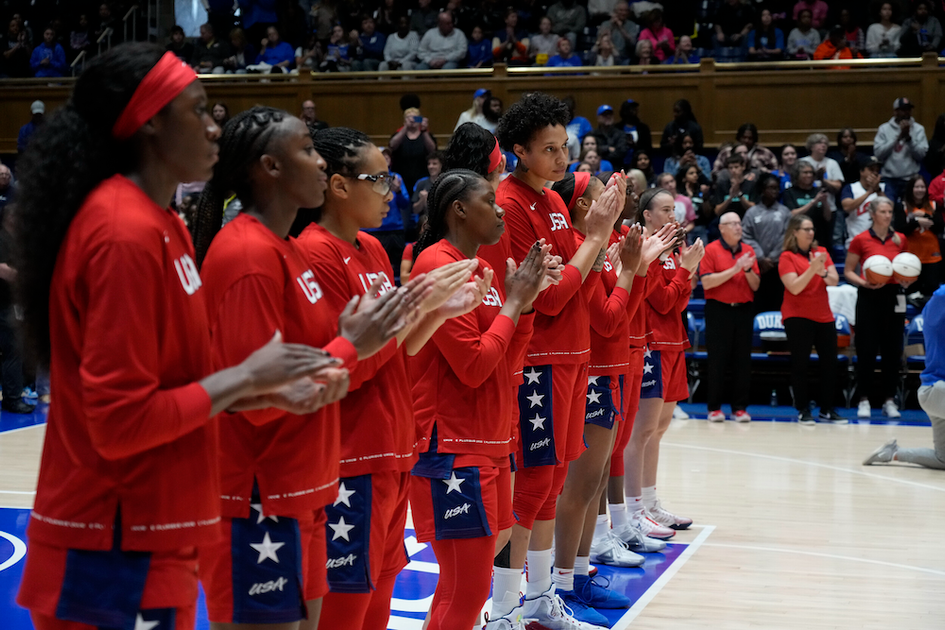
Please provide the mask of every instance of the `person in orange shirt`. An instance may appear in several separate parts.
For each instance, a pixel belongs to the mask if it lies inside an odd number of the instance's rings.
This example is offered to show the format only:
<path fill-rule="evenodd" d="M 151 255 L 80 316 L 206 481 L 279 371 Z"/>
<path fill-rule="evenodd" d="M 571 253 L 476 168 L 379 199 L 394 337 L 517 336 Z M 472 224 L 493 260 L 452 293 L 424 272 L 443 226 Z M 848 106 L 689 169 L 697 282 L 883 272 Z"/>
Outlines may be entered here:
<path fill-rule="evenodd" d="M 925 297 L 929 297 L 941 283 L 942 254 L 939 240 L 945 230 L 945 219 L 938 209 L 939 205 L 930 199 L 929 189 L 921 175 L 916 173 L 907 183 L 901 200 L 894 212 L 895 229 L 907 236 L 907 250 L 917 256 L 922 264 L 922 270 L 914 288 Z"/>
<path fill-rule="evenodd" d="M 839 26 L 835 26 L 830 31 L 828 38 L 818 46 L 813 55 L 814 60 L 837 59 L 859 59 L 863 57 L 858 51 L 854 52 L 848 45 L 843 27 Z"/>

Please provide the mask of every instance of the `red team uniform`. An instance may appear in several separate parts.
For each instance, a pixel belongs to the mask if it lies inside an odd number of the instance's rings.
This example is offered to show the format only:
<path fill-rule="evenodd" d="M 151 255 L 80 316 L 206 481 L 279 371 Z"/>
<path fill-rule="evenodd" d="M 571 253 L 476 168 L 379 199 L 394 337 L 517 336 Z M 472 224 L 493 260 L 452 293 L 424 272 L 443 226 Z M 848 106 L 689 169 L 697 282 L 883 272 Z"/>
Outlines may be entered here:
<path fill-rule="evenodd" d="M 521 525 L 530 529 L 535 520 L 553 520 L 556 500 L 565 480 L 568 462 L 575 460 L 583 450 L 583 422 L 587 389 L 587 365 L 590 358 L 590 320 L 588 303 L 601 274 L 591 271 L 584 283 L 578 268 L 565 264 L 561 283 L 544 290 L 534 302 L 535 316 L 534 333 L 526 354 L 524 376 L 518 391 L 519 418 L 521 438 L 517 456 L 518 470 L 515 487 L 515 511 Z M 570 260 L 578 249 L 566 207 L 558 194 L 546 188 L 539 194 L 512 175 L 498 186 L 496 203 L 506 211 L 505 217 L 513 259 L 523 260 L 534 243 L 543 237 L 552 246 L 551 254 Z"/>
<path fill-rule="evenodd" d="M 499 313 L 506 299 L 504 290 L 493 283 L 489 293 L 471 313 L 447 320 L 415 357 L 408 358 L 418 430 L 420 459 L 413 471 L 410 491 L 412 515 L 419 542 L 432 542 L 440 567 L 441 580 L 433 605 L 433 624 L 458 623 L 458 619 L 444 619 L 437 611 L 439 603 L 455 615 L 465 614 L 471 624 L 489 593 L 492 557 L 498 532 L 514 525 L 509 457 L 514 427 L 509 422 L 515 402 L 514 393 L 508 386 L 514 367 L 521 362 L 533 329 L 534 314 L 521 315 L 517 327 L 511 319 Z M 467 257 L 445 239 L 425 249 L 417 259 L 415 269 L 422 274 Z M 488 264 L 480 258 L 476 275 L 482 276 Z"/>
<path fill-rule="evenodd" d="M 362 627 L 383 629 L 389 616 L 389 602 L 396 576 L 408 563 L 403 537 L 407 510 L 409 472 L 416 460 L 416 431 L 405 360 L 405 350 L 392 341 L 379 352 L 361 362 L 351 371 L 349 393 L 341 402 L 341 455 L 339 496 L 326 510 L 327 563 L 330 592 L 325 598 L 320 621 L 320 628 Z M 358 247 L 335 236 L 319 225 L 311 224 L 299 236 L 298 241 L 321 289 L 333 319 L 337 318 L 353 295 L 364 295 L 376 278 L 382 279 L 381 293 L 395 289 L 389 258 L 377 239 L 363 231 L 358 234 Z"/>
<path fill-rule="evenodd" d="M 60 248 L 50 290 L 51 382 L 57 397 L 50 408 L 37 492 L 28 532 L 30 545 L 17 603 L 39 615 L 104 627 L 133 627 L 138 619 L 184 630 L 193 627 L 197 591 L 196 548 L 220 538 L 219 486 L 215 469 L 215 427 L 208 421 L 212 401 L 198 381 L 211 373 L 210 340 L 204 301 L 190 237 L 176 213 L 155 204 L 129 179 L 117 174 L 98 185 L 85 200 L 70 225 Z"/>
<path fill-rule="evenodd" d="M 207 593 L 209 620 L 227 623 L 270 623 L 294 621 L 305 617 L 305 601 L 321 597 L 327 592 L 324 506 L 335 500 L 338 494 L 340 426 L 340 404 L 331 404 L 312 414 L 296 415 L 274 408 L 221 415 L 219 467 L 224 524 L 223 541 L 200 550 L 200 571 Z M 253 216 L 241 213 L 221 230 L 210 247 L 202 271 L 207 284 L 207 307 L 210 320 L 214 366 L 219 370 L 240 363 L 280 330 L 285 342 L 319 347 L 342 359 L 350 370 L 357 365 L 357 351 L 347 339 L 335 337 L 336 319 L 297 243 L 280 238 Z"/>
<path fill-rule="evenodd" d="M 677 402 L 688 398 L 688 382 L 684 352 L 690 345 L 687 334 L 682 322 L 681 314 L 688 303 L 691 292 L 690 273 L 681 266 L 679 254 L 675 253 L 656 260 L 648 268 L 646 288 L 647 347 L 644 353 L 644 375 L 641 390 L 641 398 L 658 398 L 668 402 Z"/>

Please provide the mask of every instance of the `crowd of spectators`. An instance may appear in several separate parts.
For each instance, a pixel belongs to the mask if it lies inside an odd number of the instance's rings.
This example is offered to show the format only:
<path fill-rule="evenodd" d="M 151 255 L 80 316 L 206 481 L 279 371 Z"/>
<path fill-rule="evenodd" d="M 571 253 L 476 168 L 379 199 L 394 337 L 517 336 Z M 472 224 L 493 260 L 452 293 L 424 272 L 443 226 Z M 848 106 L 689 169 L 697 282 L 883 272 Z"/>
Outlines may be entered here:
<path fill-rule="evenodd" d="M 209 17 L 197 36 L 189 39 L 178 25 L 168 32 L 168 49 L 203 73 L 288 72 L 303 69 L 325 72 L 487 67 L 499 62 L 517 66 L 599 66 L 697 63 L 704 56 L 725 61 L 753 61 L 914 57 L 942 48 L 941 4 L 926 0 L 894 0 L 888 3 L 863 0 L 765 0 L 711 0 L 663 4 L 642 0 L 558 0 L 554 2 L 523 0 L 468 2 L 464 0 L 374 0 L 343 2 L 332 0 L 205 0 Z M 96 42 L 104 31 L 110 44 L 118 43 L 125 34 L 121 20 L 130 1 L 57 3 L 11 0 L 0 6 L 0 18 L 7 29 L 0 39 L 0 77 L 57 77 L 69 74 L 69 64 L 83 51 L 90 55 L 99 51 Z"/>

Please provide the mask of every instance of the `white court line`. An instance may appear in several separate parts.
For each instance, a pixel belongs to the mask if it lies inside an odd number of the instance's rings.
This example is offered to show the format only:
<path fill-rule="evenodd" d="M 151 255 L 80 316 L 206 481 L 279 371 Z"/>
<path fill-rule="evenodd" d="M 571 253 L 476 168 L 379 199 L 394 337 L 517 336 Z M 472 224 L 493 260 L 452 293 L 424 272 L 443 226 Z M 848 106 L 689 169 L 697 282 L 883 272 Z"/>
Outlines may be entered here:
<path fill-rule="evenodd" d="M 860 562 L 879 565 L 888 567 L 912 570 L 926 573 L 945 578 L 945 571 L 938 570 L 877 560 L 873 560 L 855 557 L 845 556 L 833 554 L 779 548 L 748 545 L 742 545 L 722 543 L 708 543 L 704 546 L 713 547 L 739 549 L 754 551 L 797 554 L 831 559 Z"/>
<path fill-rule="evenodd" d="M 879 480 L 888 481 L 941 492 L 945 492 L 945 486 L 937 486 L 865 472 L 858 470 L 792 458 L 741 451 L 675 443 L 663 441 L 661 445 L 722 453 L 747 456 L 817 467 L 836 471 L 859 475 Z"/>
<path fill-rule="evenodd" d="M 16 491 L 0 490 L 0 494 L 19 495 L 26 495 L 33 496 L 36 494 L 35 491 Z"/>
<path fill-rule="evenodd" d="M 701 527 L 702 531 L 692 542 L 688 543 L 687 547 L 671 565 L 616 623 L 612 626 L 613 630 L 624 630 L 629 627 L 631 623 L 645 608 L 705 541 L 715 528 L 714 524 L 713 525 L 693 526 L 694 529 Z"/>

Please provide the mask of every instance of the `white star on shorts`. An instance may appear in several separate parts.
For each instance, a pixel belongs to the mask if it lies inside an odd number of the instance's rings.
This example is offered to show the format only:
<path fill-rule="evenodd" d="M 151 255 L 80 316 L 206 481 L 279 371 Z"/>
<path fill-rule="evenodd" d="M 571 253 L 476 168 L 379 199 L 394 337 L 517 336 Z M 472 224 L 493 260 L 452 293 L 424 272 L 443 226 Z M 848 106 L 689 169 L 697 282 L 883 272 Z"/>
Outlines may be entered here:
<path fill-rule="evenodd" d="M 134 630 L 153 630 L 160 625 L 160 621 L 145 621 L 142 616 L 140 612 L 137 615 L 135 622 Z"/>
<path fill-rule="evenodd" d="M 591 385 L 599 386 L 598 379 L 601 377 L 597 376 L 589 376 L 588 379 L 588 384 Z"/>
<path fill-rule="evenodd" d="M 644 366 L 644 374 L 650 374 L 652 371 L 654 367 L 653 365 L 649 363 L 645 363 Z"/>
<path fill-rule="evenodd" d="M 537 393 L 537 391 L 533 391 L 533 393 L 531 396 L 527 396 L 526 399 L 530 401 L 530 408 L 536 406 L 543 407 L 542 400 L 544 396 Z"/>
<path fill-rule="evenodd" d="M 333 502 L 333 507 L 337 506 L 341 503 L 344 503 L 347 507 L 351 507 L 350 500 L 349 502 L 350 497 L 356 493 L 356 491 L 348 490 L 343 482 L 341 482 L 339 487 L 339 491 L 337 499 Z"/>
<path fill-rule="evenodd" d="M 268 558 L 273 560 L 274 562 L 279 563 L 279 560 L 276 553 L 285 543 L 278 542 L 274 543 L 271 540 L 268 532 L 264 535 L 264 539 L 261 543 L 255 544 L 251 543 L 250 546 L 259 553 L 257 564 L 261 563 Z"/>
<path fill-rule="evenodd" d="M 592 403 L 596 404 L 600 404 L 600 398 L 603 392 L 598 392 L 588 392 L 587 397 L 587 402 L 588 404 Z"/>
<path fill-rule="evenodd" d="M 343 538 L 345 540 L 350 542 L 348 532 L 356 526 L 346 524 L 344 520 L 343 516 L 339 516 L 339 523 L 333 524 L 329 523 L 329 527 L 331 527 L 334 532 L 332 539 L 333 541 L 339 538 Z"/>
<path fill-rule="evenodd" d="M 465 482 L 465 479 L 456 478 L 455 471 L 451 471 L 451 478 L 448 480 L 442 480 L 448 487 L 446 494 L 450 494 L 453 490 L 461 492 L 460 485 Z"/>
<path fill-rule="evenodd" d="M 524 372 L 523 374 L 527 381 L 525 384 L 540 384 L 540 377 L 542 376 L 542 372 L 536 371 L 533 366 L 528 372 Z"/>
<path fill-rule="evenodd" d="M 649 358 L 651 358 L 652 352 L 649 348 L 648 346 L 644 351 L 644 357 L 648 359 Z"/>
<path fill-rule="evenodd" d="M 263 515 L 262 508 L 261 504 L 250 504 L 251 508 L 259 513 L 256 524 L 260 524 L 266 519 L 270 519 L 273 521 L 278 523 L 278 517 L 273 515 Z"/>
<path fill-rule="evenodd" d="M 540 429 L 545 430 L 544 423 L 547 418 L 541 417 L 536 413 L 535 418 L 529 420 L 533 425 L 533 431 Z"/>

